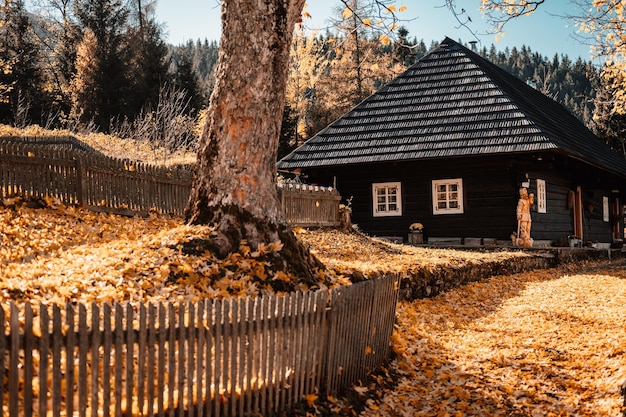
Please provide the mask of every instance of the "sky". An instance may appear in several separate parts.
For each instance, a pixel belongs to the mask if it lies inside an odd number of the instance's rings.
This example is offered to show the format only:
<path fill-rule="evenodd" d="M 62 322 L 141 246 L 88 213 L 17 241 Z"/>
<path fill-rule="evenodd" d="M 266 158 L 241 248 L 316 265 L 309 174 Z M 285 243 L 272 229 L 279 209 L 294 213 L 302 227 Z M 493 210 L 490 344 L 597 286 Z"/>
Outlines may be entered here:
<path fill-rule="evenodd" d="M 479 47 L 495 45 L 498 50 L 515 47 L 520 48 L 524 45 L 550 59 L 556 54 L 566 54 L 573 61 L 579 57 L 590 61 L 589 47 L 582 44 L 574 38 L 576 29 L 572 22 L 559 17 L 568 13 L 573 14 L 576 10 L 569 0 L 548 0 L 531 16 L 521 17 L 505 25 L 505 36 L 497 40 L 493 34 L 478 35 Z M 165 25 L 166 38 L 170 44 L 178 45 L 190 40 L 219 40 L 220 32 L 220 4 L 218 0 L 158 0 L 157 11 L 157 20 Z M 468 29 L 461 27 L 453 15 L 444 5 L 444 0 L 405 0 L 406 10 L 400 17 L 408 21 L 400 23 L 409 30 L 409 37 L 424 41 L 428 48 L 432 41 L 440 42 L 447 36 L 455 40 L 467 43 L 475 39 Z M 340 0 L 309 0 L 308 12 L 313 16 L 305 21 L 307 27 L 324 30 L 328 25 L 328 17 L 333 16 Z M 475 33 L 486 33 L 488 27 L 486 21 L 477 9 L 480 0 L 457 0 L 458 4 L 463 4 L 472 20 L 471 27 Z"/>

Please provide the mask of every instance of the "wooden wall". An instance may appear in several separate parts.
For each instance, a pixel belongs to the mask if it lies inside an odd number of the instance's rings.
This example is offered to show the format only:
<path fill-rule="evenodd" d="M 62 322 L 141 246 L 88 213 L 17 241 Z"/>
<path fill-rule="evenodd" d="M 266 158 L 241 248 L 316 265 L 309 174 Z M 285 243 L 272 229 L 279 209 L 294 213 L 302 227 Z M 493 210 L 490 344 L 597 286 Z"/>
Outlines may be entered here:
<path fill-rule="evenodd" d="M 536 193 L 536 178 L 546 180 L 547 213 L 537 213 L 536 203 L 531 213 L 533 221 L 531 235 L 536 240 L 556 240 L 573 234 L 573 219 L 572 210 L 568 203 L 569 193 L 580 185 L 596 207 L 590 212 L 585 210 L 584 223 L 586 238 L 602 242 L 611 242 L 611 224 L 602 220 L 602 195 L 611 195 L 610 183 L 612 187 L 619 186 L 609 177 L 592 168 L 557 155 L 544 154 L 539 161 L 537 155 L 487 156 L 477 158 L 450 158 L 443 162 L 439 160 L 372 164 L 319 169 L 306 171 L 311 182 L 329 183 L 335 179 L 339 191 L 345 200 L 352 197 L 352 221 L 366 232 L 378 236 L 399 236 L 407 240 L 409 224 L 420 221 L 425 227 L 425 237 L 471 237 L 509 240 L 511 233 L 517 229 L 516 208 L 522 182 L 530 180 L 529 192 Z M 438 179 L 463 178 L 464 214 L 433 215 L 432 204 L 432 181 Z M 403 215 L 395 217 L 373 217 L 371 186 L 375 182 L 396 182 L 402 182 Z"/>

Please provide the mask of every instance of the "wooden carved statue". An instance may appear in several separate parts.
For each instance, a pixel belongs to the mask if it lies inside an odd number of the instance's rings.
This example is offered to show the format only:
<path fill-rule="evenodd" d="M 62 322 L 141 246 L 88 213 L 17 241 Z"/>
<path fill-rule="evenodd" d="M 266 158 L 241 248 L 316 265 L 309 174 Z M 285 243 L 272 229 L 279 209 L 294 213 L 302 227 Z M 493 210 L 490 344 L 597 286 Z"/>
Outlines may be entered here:
<path fill-rule="evenodd" d="M 518 224 L 517 233 L 513 233 L 512 239 L 514 245 L 524 247 L 531 247 L 533 243 L 533 240 L 530 235 L 531 225 L 532 222 L 530 213 L 530 209 L 534 203 L 534 194 L 528 194 L 527 188 L 520 188 L 519 192 L 520 196 L 518 203 L 516 212 Z"/>

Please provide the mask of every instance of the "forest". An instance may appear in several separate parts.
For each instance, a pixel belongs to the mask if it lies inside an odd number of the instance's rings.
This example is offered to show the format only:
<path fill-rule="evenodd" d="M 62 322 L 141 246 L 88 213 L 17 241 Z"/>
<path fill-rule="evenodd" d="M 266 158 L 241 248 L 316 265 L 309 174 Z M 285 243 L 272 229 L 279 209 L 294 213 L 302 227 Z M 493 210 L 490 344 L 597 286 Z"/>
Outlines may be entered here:
<path fill-rule="evenodd" d="M 214 70 L 218 59 L 219 41 L 205 39 L 174 46 L 167 43 L 162 24 L 155 17 L 156 0 L 136 0 L 124 2 L 120 0 L 40 0 L 28 9 L 23 0 L 3 2 L 0 11 L 3 17 L 0 28 L 0 123 L 20 127 L 36 124 L 48 129 L 64 129 L 71 132 L 99 131 L 123 138 L 138 138 L 173 149 L 193 148 L 199 135 L 214 83 Z M 343 19 L 338 15 L 333 29 L 320 34 L 297 30 L 292 44 L 287 92 L 278 157 L 283 156 L 425 55 L 439 40 L 417 39 L 401 26 L 383 43 L 365 18 Z M 601 69 L 579 58 L 573 62 L 567 55 L 543 56 L 524 44 L 517 48 L 499 50 L 493 44 L 476 52 L 558 101 L 613 147 L 623 153 L 621 118 L 610 109 L 610 86 L 599 77 Z"/>

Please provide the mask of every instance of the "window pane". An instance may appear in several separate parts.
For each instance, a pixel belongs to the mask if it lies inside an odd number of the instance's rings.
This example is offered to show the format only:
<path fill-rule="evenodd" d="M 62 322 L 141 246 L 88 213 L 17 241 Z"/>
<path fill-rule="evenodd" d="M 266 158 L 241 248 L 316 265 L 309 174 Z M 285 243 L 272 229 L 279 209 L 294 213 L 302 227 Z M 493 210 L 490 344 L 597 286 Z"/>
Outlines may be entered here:
<path fill-rule="evenodd" d="M 389 203 L 393 203 L 397 202 L 397 197 L 396 195 L 392 195 L 388 197 L 388 201 Z"/>
<path fill-rule="evenodd" d="M 458 184 L 449 184 L 449 189 L 451 192 L 455 192 L 458 191 Z"/>
<path fill-rule="evenodd" d="M 386 205 L 384 204 L 378 204 L 378 211 L 381 212 L 385 212 L 386 210 Z"/>
<path fill-rule="evenodd" d="M 437 196 L 437 200 L 440 201 L 446 201 L 447 199 L 447 194 L 445 193 L 439 193 Z"/>
<path fill-rule="evenodd" d="M 377 199 L 377 203 L 381 204 L 382 202 L 382 204 L 386 203 L 386 198 L 383 194 L 383 196 L 378 196 Z"/>
<path fill-rule="evenodd" d="M 438 185 L 438 192 L 442 193 L 443 191 L 443 193 L 447 192 L 447 188 L 445 184 L 443 185 Z"/>
<path fill-rule="evenodd" d="M 397 206 L 394 202 L 393 204 L 389 204 L 389 211 L 397 211 Z"/>
<path fill-rule="evenodd" d="M 453 192 L 452 194 L 451 192 L 449 199 L 452 200 L 458 200 L 458 194 L 457 192 Z"/>
<path fill-rule="evenodd" d="M 446 202 L 439 202 L 438 205 L 438 209 L 446 209 L 447 207 Z"/>
<path fill-rule="evenodd" d="M 378 188 L 377 191 L 377 195 L 380 196 L 384 196 L 386 194 L 386 190 L 383 188 Z"/>
<path fill-rule="evenodd" d="M 449 208 L 454 209 L 458 208 L 459 206 L 458 207 L 458 202 L 456 201 L 451 201 L 449 204 Z"/>
<path fill-rule="evenodd" d="M 387 190 L 389 195 L 396 195 L 397 193 L 397 188 L 393 187 L 394 188 L 388 188 Z"/>

